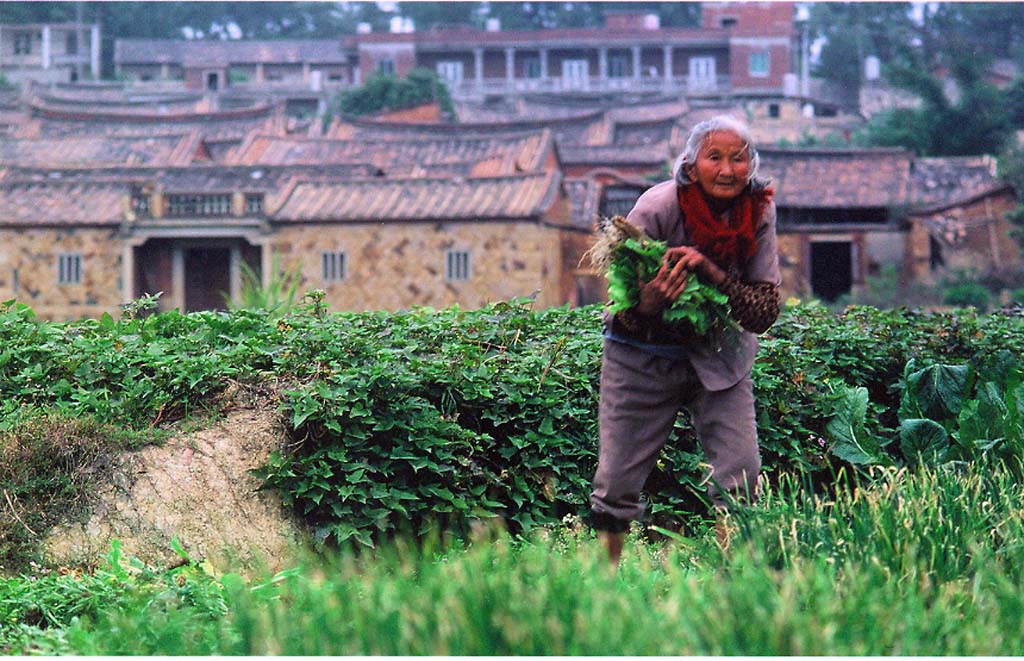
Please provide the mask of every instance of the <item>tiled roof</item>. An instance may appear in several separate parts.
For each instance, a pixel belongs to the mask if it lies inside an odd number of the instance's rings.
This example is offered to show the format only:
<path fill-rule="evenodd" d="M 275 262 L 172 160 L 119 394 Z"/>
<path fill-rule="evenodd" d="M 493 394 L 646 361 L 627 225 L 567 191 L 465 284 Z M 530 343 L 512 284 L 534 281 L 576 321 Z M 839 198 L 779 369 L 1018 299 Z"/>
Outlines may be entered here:
<path fill-rule="evenodd" d="M 448 123 L 385 123 L 363 118 L 350 118 L 344 121 L 336 121 L 328 130 L 328 137 L 354 139 L 395 140 L 406 140 L 412 138 L 437 138 L 442 136 L 459 137 L 470 135 L 493 135 L 548 128 L 560 143 L 564 141 L 582 144 L 591 124 L 603 121 L 603 111 L 598 110 L 570 118 L 524 119 L 508 121 L 474 123 L 470 122 Z M 576 139 L 566 140 L 568 136 Z"/>
<path fill-rule="evenodd" d="M 412 220 L 431 221 L 497 219 L 538 219 L 547 211 L 561 178 L 556 172 L 512 177 L 467 179 L 463 178 L 427 179 L 423 178 L 399 180 L 385 179 L 354 181 L 297 181 L 292 189 L 282 194 L 283 202 L 272 216 L 278 221 L 389 221 Z"/>
<path fill-rule="evenodd" d="M 996 176 L 996 160 L 989 156 L 973 157 L 918 158 L 914 160 L 911 170 L 912 191 L 911 195 L 912 203 L 915 208 L 939 208 L 976 197 L 993 191 L 1003 189 L 1007 184 Z"/>
<path fill-rule="evenodd" d="M 621 145 L 640 145 L 660 143 L 669 143 L 676 120 L 670 119 L 652 122 L 616 123 L 612 135 L 611 143 Z"/>
<path fill-rule="evenodd" d="M 124 122 L 58 120 L 43 120 L 39 126 L 39 134 L 46 137 L 79 136 L 121 136 L 145 133 L 152 136 L 181 134 L 185 132 L 198 131 L 204 139 L 213 141 L 234 140 L 240 141 L 253 130 L 272 133 L 280 129 L 279 122 L 274 118 L 258 117 L 244 120 L 233 119 L 213 120 Z"/>
<path fill-rule="evenodd" d="M 627 145 L 559 145 L 559 152 L 562 162 L 567 165 L 592 164 L 596 167 L 602 165 L 650 165 L 657 166 L 670 160 L 669 150 L 667 140 L 651 144 Z"/>
<path fill-rule="evenodd" d="M 0 164 L 46 167 L 96 167 L 120 165 L 179 166 L 189 165 L 198 146 L 198 137 L 195 133 L 164 135 L 138 135 L 138 128 L 135 136 L 113 137 L 96 136 L 28 139 L 5 139 L 0 142 Z"/>
<path fill-rule="evenodd" d="M 116 113 L 120 115 L 164 116 L 169 115 L 180 117 L 184 115 L 197 113 L 202 111 L 203 99 L 186 98 L 173 100 L 132 100 L 122 99 L 114 101 L 83 98 L 79 99 L 58 97 L 51 94 L 43 94 L 38 97 L 49 109 L 75 113 L 90 112 L 101 114 L 108 113 Z"/>
<path fill-rule="evenodd" d="M 689 108 L 688 104 L 681 100 L 675 99 L 647 102 L 638 102 L 624 106 L 620 105 L 611 107 L 607 112 L 609 119 L 618 124 L 671 122 L 677 120 L 688 112 Z"/>
<path fill-rule="evenodd" d="M 219 64 L 238 63 L 348 63 L 352 50 L 344 46 L 341 39 L 309 40 L 254 40 L 232 41 L 118 39 L 115 43 L 114 62 L 120 64 L 151 63 L 183 63 L 187 66 L 215 63 Z"/>
<path fill-rule="evenodd" d="M 122 201 L 130 192 L 130 185 L 122 183 L 78 182 L 16 183 L 5 181 L 0 187 L 0 224 L 18 226 L 108 225 L 118 225 L 123 219 Z"/>
<path fill-rule="evenodd" d="M 539 171 L 554 145 L 549 131 L 540 130 L 487 136 L 418 138 L 402 141 L 345 140 L 291 137 L 255 136 L 240 147 L 233 163 L 249 165 L 299 163 L 359 163 L 372 164 L 389 176 L 427 172 L 439 173 L 456 165 L 465 165 L 465 173 L 496 176 Z"/>
<path fill-rule="evenodd" d="M 909 204 L 911 155 L 907 152 L 895 149 L 869 149 L 825 150 L 762 148 L 760 174 L 775 182 L 777 206 L 805 208 L 823 208 L 884 207 Z"/>
<path fill-rule="evenodd" d="M 201 164 L 184 167 L 123 167 L 75 169 L 11 167 L 7 169 L 5 181 L 23 183 L 36 182 L 51 183 L 118 182 L 139 185 L 149 184 L 158 186 L 169 192 L 258 192 L 275 193 L 296 177 L 317 178 L 366 178 L 375 175 L 372 166 L 356 164 L 317 164 L 274 166 L 230 166 Z"/>
<path fill-rule="evenodd" d="M 564 28 L 533 30 L 511 30 L 490 32 L 461 26 L 456 26 L 410 33 L 374 33 L 357 35 L 351 39 L 359 44 L 406 43 L 422 46 L 433 46 L 451 44 L 476 44 L 494 46 L 523 46 L 527 44 L 546 45 L 557 47 L 570 43 L 574 46 L 578 44 L 628 46 L 643 44 L 661 45 L 667 42 L 690 45 L 727 46 L 731 32 L 727 29 L 709 28 L 678 28 L 666 27 L 656 30 L 637 28 Z"/>

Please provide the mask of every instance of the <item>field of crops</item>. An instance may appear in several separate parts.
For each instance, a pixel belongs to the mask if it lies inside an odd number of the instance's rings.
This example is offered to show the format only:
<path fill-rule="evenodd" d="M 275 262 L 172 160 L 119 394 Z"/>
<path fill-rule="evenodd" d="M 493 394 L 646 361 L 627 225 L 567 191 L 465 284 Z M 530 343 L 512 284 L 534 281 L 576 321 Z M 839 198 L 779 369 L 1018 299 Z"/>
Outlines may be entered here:
<path fill-rule="evenodd" d="M 966 310 L 939 314 L 854 308 L 836 316 L 817 306 L 792 306 L 764 339 L 754 375 L 767 489 L 754 507 L 736 513 L 737 541 L 727 554 L 715 545 L 703 496 L 700 452 L 684 419 L 649 482 L 650 520 L 634 530 L 619 574 L 610 572 L 591 533 L 580 524 L 595 460 L 596 390 L 600 350 L 597 308 L 534 310 L 523 300 L 481 309 L 328 314 L 315 298 L 287 313 L 136 314 L 63 324 L 38 322 L 27 308 L 7 302 L 0 310 L 0 566 L 0 652 L 16 654 L 572 654 L 701 655 L 1022 654 L 1024 389 L 1019 356 L 1024 354 L 1024 317 L 1013 311 L 982 316 Z M 112 456 L 217 416 L 225 393 L 238 386 L 261 390 L 277 404 L 294 443 L 258 471 L 267 489 L 274 489 L 312 529 L 311 550 L 298 552 L 285 572 L 264 577 L 188 557 L 175 569 L 148 567 L 112 548 L 104 563 L 83 569 L 44 566 L 36 545 L 38 535 L 75 511 Z"/>
<path fill-rule="evenodd" d="M 522 540 L 495 529 L 484 529 L 464 543 L 390 543 L 368 553 L 343 552 L 307 558 L 293 570 L 257 579 L 217 573 L 195 562 L 171 571 L 153 571 L 112 553 L 106 566 L 90 575 L 32 574 L 0 582 L 3 650 L 7 653 L 90 654 L 486 655 L 491 654 L 650 655 L 1018 655 L 1024 652 L 1020 615 L 1024 610 L 1024 492 L 1016 479 L 996 466 L 950 467 L 938 469 L 878 471 L 869 483 L 846 484 L 829 499 L 811 497 L 798 483 L 786 481 L 741 519 L 742 540 L 724 556 L 707 535 L 654 543 L 634 534 L 618 576 L 609 571 L 593 538 L 570 523 L 537 530 Z"/>

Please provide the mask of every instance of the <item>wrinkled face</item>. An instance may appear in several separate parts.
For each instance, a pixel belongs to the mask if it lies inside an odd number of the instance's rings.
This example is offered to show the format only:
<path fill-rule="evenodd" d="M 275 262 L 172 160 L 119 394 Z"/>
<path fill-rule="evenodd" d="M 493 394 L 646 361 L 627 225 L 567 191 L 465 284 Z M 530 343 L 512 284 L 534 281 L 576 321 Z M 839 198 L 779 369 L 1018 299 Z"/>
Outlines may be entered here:
<path fill-rule="evenodd" d="M 697 155 L 696 162 L 687 168 L 687 175 L 694 181 L 712 198 L 723 201 L 731 200 L 740 194 L 749 181 L 751 169 L 751 158 L 749 146 L 733 131 L 717 131 L 707 135 Z"/>

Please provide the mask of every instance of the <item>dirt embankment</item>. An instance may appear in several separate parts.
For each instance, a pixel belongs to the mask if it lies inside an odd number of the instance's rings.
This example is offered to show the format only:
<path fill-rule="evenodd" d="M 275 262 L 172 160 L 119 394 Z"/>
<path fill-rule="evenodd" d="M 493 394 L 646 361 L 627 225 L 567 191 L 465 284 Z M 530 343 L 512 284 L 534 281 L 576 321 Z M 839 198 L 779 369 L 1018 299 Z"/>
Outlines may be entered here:
<path fill-rule="evenodd" d="M 216 565 L 229 562 L 235 570 L 245 566 L 276 571 L 287 566 L 293 547 L 309 538 L 297 520 L 284 508 L 275 493 L 258 491 L 259 481 L 248 472 L 264 464 L 270 452 L 281 447 L 288 441 L 274 408 L 251 405 L 231 409 L 222 420 L 207 429 L 178 435 L 160 446 L 151 446 L 126 454 L 119 467 L 102 482 L 87 520 L 62 524 L 50 530 L 42 544 L 47 564 L 58 566 L 94 565 L 110 551 L 112 539 L 120 540 L 123 552 L 156 567 L 179 564 L 182 560 L 171 547 L 175 536 L 192 559 L 212 561 Z"/>

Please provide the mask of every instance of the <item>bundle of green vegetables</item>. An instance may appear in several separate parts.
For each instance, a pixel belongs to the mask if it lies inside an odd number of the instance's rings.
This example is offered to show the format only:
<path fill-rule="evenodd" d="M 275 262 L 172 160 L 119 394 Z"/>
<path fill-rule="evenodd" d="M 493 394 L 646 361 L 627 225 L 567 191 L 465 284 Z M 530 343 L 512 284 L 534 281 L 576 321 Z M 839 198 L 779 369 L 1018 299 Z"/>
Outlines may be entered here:
<path fill-rule="evenodd" d="M 632 308 L 639 302 L 640 279 L 647 283 L 654 278 L 661 266 L 667 247 L 666 242 L 653 239 L 619 215 L 603 224 L 601 232 L 595 245 L 588 254 L 595 268 L 606 273 L 608 282 L 609 312 L 614 313 Z M 663 313 L 663 321 L 671 327 L 690 331 L 699 336 L 737 327 L 729 314 L 728 297 L 709 284 L 701 282 L 696 275 L 691 275 L 683 292 Z"/>

